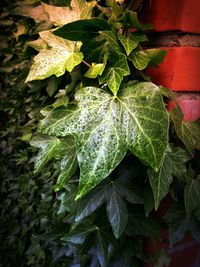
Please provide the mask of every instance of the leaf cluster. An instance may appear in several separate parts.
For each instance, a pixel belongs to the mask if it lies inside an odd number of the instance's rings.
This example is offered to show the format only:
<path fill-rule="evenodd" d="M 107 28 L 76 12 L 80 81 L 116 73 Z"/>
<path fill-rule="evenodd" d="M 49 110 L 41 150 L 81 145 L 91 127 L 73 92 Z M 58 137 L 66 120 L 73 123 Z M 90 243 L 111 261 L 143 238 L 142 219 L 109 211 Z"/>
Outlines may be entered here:
<path fill-rule="evenodd" d="M 175 103 L 175 108 L 168 113 L 165 107 L 166 98 L 174 99 L 175 95 L 167 89 L 154 85 L 144 71 L 150 65 L 156 66 L 160 64 L 166 52 L 159 49 L 146 48 L 148 39 L 144 31 L 150 29 L 151 25 L 144 25 L 139 22 L 136 11 L 130 10 L 131 1 L 82 1 L 78 0 L 66 1 L 57 0 L 45 3 L 35 0 L 8 2 L 1 16 L 2 31 L 1 55 L 2 63 L 0 70 L 1 84 L 3 90 L 1 107 L 2 141 L 1 173 L 3 178 L 1 189 L 2 199 L 2 237 L 8 240 L 1 248 L 3 255 L 10 255 L 2 260 L 4 266 L 16 265 L 25 266 L 82 266 L 86 267 L 121 266 L 143 266 L 143 262 L 148 260 L 143 249 L 143 242 L 146 237 L 159 238 L 160 229 L 164 224 L 169 226 L 170 242 L 172 246 L 184 237 L 186 231 L 191 231 L 194 235 L 199 236 L 200 207 L 199 202 L 199 153 L 195 148 L 200 147 L 200 126 L 193 122 L 185 122 L 179 106 Z M 171 196 L 173 204 L 165 220 L 156 220 L 153 215 L 166 195 Z M 160 267 L 168 259 L 164 253 L 158 253 L 154 259 Z M 32 170 L 35 161 L 35 171 Z"/>

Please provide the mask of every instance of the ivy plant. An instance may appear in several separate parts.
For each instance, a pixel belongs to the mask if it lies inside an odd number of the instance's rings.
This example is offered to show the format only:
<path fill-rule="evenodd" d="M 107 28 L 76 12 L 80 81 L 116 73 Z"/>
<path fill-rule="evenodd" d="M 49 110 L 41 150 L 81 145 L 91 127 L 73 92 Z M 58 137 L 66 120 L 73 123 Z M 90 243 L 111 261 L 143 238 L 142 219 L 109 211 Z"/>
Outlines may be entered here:
<path fill-rule="evenodd" d="M 43 225 L 34 230 L 33 244 L 28 251 L 33 250 L 41 245 L 46 248 L 48 243 L 53 256 L 52 262 L 60 261 L 65 266 L 105 267 L 120 266 L 143 266 L 144 262 L 149 260 L 143 249 L 144 237 L 158 238 L 163 224 L 169 224 L 170 243 L 173 245 L 184 237 L 185 232 L 189 230 L 197 236 L 200 221 L 198 200 L 200 170 L 192 158 L 199 153 L 196 148 L 200 147 L 200 126 L 193 122 L 186 122 L 172 92 L 151 82 L 144 70 L 149 66 L 158 66 L 162 61 L 166 52 L 160 49 L 148 48 L 148 38 L 145 32 L 153 27 L 148 24 L 141 24 L 134 9 L 138 6 L 138 1 L 119 1 L 115 0 L 99 1 L 74 0 L 68 1 L 55 0 L 49 3 L 37 1 L 28 1 L 24 4 L 18 2 L 12 8 L 12 15 L 22 18 L 22 22 L 31 18 L 36 24 L 34 30 L 18 28 L 17 36 L 29 34 L 29 38 L 23 42 L 27 62 L 32 56 L 32 64 L 27 75 L 27 67 L 22 79 L 24 86 L 30 90 L 46 91 L 46 99 L 39 98 L 40 106 L 33 110 L 38 114 L 31 117 L 35 119 L 25 125 L 23 139 L 30 142 L 31 146 L 38 148 L 39 152 L 35 158 L 35 178 L 43 181 L 48 177 L 49 184 L 45 188 L 51 191 L 49 198 L 42 190 L 42 203 L 54 201 L 53 208 L 46 204 L 48 218 L 52 217 L 52 222 L 46 221 L 46 232 Z M 159 208 L 161 202 L 166 195 L 170 195 L 174 203 L 162 223 L 153 217 L 153 212 Z M 170 260 L 164 251 L 152 259 L 158 267 Z M 168 112 L 165 105 L 169 98 L 174 100 L 174 109 Z M 41 251 L 44 266 L 50 262 L 49 258 L 45 261 L 45 251 Z M 41 119 L 35 132 L 36 122 Z M 33 122 L 32 128 L 27 127 Z M 33 206 L 40 207 L 37 203 Z M 180 221 L 179 226 L 175 221 Z M 31 97 L 31 101 L 37 101 Z M 28 265 L 32 264 L 31 259 Z"/>

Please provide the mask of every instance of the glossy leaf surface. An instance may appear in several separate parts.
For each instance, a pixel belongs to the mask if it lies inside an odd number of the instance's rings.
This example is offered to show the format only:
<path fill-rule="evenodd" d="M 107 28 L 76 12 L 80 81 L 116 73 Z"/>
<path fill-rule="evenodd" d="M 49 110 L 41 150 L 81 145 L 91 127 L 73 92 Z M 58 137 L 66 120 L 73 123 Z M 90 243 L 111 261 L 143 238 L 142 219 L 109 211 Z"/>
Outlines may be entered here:
<path fill-rule="evenodd" d="M 159 88 L 151 83 L 137 83 L 128 86 L 121 91 L 118 97 L 113 96 L 98 88 L 92 87 L 81 88 L 76 94 L 76 99 L 79 103 L 79 107 L 60 107 L 52 111 L 41 123 L 39 129 L 44 133 L 59 136 L 65 136 L 72 133 L 75 137 L 78 148 L 78 160 L 81 172 L 79 190 L 77 197 L 78 199 L 84 195 L 101 181 L 108 176 L 124 157 L 128 149 L 140 159 L 155 170 L 159 169 L 168 139 L 168 116 L 163 103 Z"/>
<path fill-rule="evenodd" d="M 53 159 L 60 160 L 60 174 L 59 174 L 57 182 L 55 186 L 55 191 L 59 190 L 63 187 L 64 183 L 68 181 L 74 173 L 76 171 L 77 167 L 76 150 L 73 138 L 69 137 L 60 139 L 55 137 L 47 136 L 38 136 L 33 138 L 30 142 L 32 146 L 39 148 L 40 150 L 35 160 L 35 171 L 37 172 L 42 171 L 43 167 L 51 160 Z"/>

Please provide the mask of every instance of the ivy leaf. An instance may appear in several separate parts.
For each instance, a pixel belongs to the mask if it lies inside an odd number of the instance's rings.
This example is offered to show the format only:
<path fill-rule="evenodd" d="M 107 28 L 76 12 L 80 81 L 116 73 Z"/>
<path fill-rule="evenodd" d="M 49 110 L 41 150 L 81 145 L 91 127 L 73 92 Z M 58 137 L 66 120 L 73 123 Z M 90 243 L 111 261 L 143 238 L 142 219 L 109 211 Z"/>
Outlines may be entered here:
<path fill-rule="evenodd" d="M 152 25 L 148 24 L 141 24 L 138 19 L 137 14 L 138 13 L 128 10 L 128 21 L 131 27 L 135 28 L 133 29 L 141 30 L 145 30 L 152 29 Z"/>
<path fill-rule="evenodd" d="M 70 137 L 59 139 L 55 137 L 45 136 L 36 136 L 31 140 L 30 144 L 35 147 L 40 148 L 40 151 L 37 156 L 35 160 L 35 172 L 37 172 L 41 171 L 46 164 L 52 159 L 60 160 L 60 174 L 57 181 L 55 188 L 56 191 L 60 190 L 63 186 L 64 183 L 69 180 L 76 170 L 77 168 L 76 150 L 73 138 L 71 137 Z"/>
<path fill-rule="evenodd" d="M 174 147 L 172 145 L 168 146 L 165 152 L 162 162 L 162 164 L 158 172 L 156 172 L 150 169 L 148 171 L 149 180 L 153 191 L 155 203 L 155 209 L 158 209 L 160 202 L 165 195 L 169 192 L 169 187 L 173 180 L 173 175 L 179 178 L 180 177 L 181 178 L 186 175 L 186 169 L 185 162 L 187 162 L 190 158 L 187 152 L 182 149 L 178 147 Z"/>
<path fill-rule="evenodd" d="M 138 35 L 140 34 L 134 34 L 130 36 L 127 36 L 127 37 L 119 33 L 118 34 L 118 38 L 121 43 L 123 46 L 125 50 L 127 55 L 129 56 L 132 51 L 137 47 L 140 41 L 146 41 L 148 40 L 146 36 L 144 34 Z"/>
<path fill-rule="evenodd" d="M 118 180 L 114 181 L 109 180 L 108 183 L 98 187 L 84 198 L 80 203 L 78 208 L 78 212 L 76 217 L 76 221 L 80 221 L 91 214 L 99 207 L 104 203 L 106 203 L 108 217 L 114 234 L 116 238 L 119 238 L 123 232 L 125 227 L 127 223 L 128 216 L 126 203 L 125 199 L 129 202 L 135 204 L 140 204 L 144 201 L 134 189 L 130 189 L 127 187 L 122 185 Z"/>
<path fill-rule="evenodd" d="M 121 49 L 118 41 L 117 35 L 115 31 L 111 30 L 107 31 L 105 30 L 103 31 L 99 31 L 100 36 L 101 36 L 107 41 L 106 44 L 108 48 L 108 50 L 109 50 L 116 53 L 121 53 Z"/>
<path fill-rule="evenodd" d="M 48 46 L 47 48 L 41 49 L 38 55 L 34 57 L 33 61 L 34 61 L 27 78 L 25 82 L 29 82 L 33 80 L 42 80 L 54 74 L 58 77 L 62 75 L 67 71 L 71 72 L 75 66 L 81 63 L 83 58 L 83 54 L 79 50 L 81 45 L 74 42 L 64 40 L 61 38 L 57 37 L 50 31 L 45 31 L 40 33 L 41 38 Z"/>
<path fill-rule="evenodd" d="M 99 31 L 101 31 L 112 30 L 107 22 L 108 21 L 98 18 L 95 18 L 91 19 L 87 19 L 75 21 L 76 22 L 69 23 L 58 29 L 54 31 L 54 34 L 63 38 L 74 41 L 87 41 L 99 35 Z"/>
<path fill-rule="evenodd" d="M 99 229 L 97 230 L 96 239 L 96 254 L 99 261 L 101 267 L 106 267 L 108 262 L 109 256 L 109 246 L 112 241 L 110 237 L 106 232 L 101 229 Z"/>
<path fill-rule="evenodd" d="M 78 224 L 72 225 L 72 227 L 70 231 L 67 235 L 62 235 L 64 236 L 60 239 L 65 242 L 69 242 L 75 244 L 83 244 L 88 234 L 89 234 L 97 230 L 97 229 L 96 225 L 93 224 L 91 220 L 88 219 Z"/>
<path fill-rule="evenodd" d="M 90 78 L 97 78 L 97 76 L 102 74 L 105 68 L 105 65 L 103 63 L 95 64 L 93 63 L 92 65 L 84 75 L 85 77 Z"/>
<path fill-rule="evenodd" d="M 130 60 L 131 60 L 133 64 L 138 70 L 142 70 L 146 68 L 147 67 L 150 60 L 150 59 L 147 54 L 143 51 L 134 51 L 130 54 L 129 59 Z"/>
<path fill-rule="evenodd" d="M 169 89 L 166 88 L 162 86 L 159 86 L 160 91 L 162 95 L 168 98 L 173 99 L 175 98 L 175 96 L 174 92 Z"/>
<path fill-rule="evenodd" d="M 197 124 L 193 122 L 187 122 L 183 121 L 183 115 L 181 110 L 180 107 L 176 106 L 177 107 L 169 111 L 170 117 L 172 120 L 173 121 L 176 133 L 181 140 L 185 145 L 187 149 L 191 154 L 193 150 L 195 148 L 196 148 L 200 147 L 200 126 Z"/>
<path fill-rule="evenodd" d="M 75 219 L 77 223 L 78 222 L 82 220 L 86 217 L 90 215 L 102 205 L 105 201 L 105 188 L 103 187 L 97 187 L 82 199 L 80 203 L 79 202 L 78 211 Z"/>
<path fill-rule="evenodd" d="M 162 63 L 163 60 L 167 52 L 168 51 L 166 51 L 162 49 L 156 48 L 152 48 L 154 49 L 145 49 L 145 52 L 148 56 L 150 60 L 149 65 L 156 66 Z"/>
<path fill-rule="evenodd" d="M 50 20 L 53 24 L 57 26 L 61 26 L 71 22 L 83 19 L 87 19 L 91 18 L 92 12 L 93 7 L 96 5 L 96 1 L 87 2 L 84 0 L 71 0 L 71 2 L 70 7 L 61 7 L 50 5 L 43 3 L 42 4 L 43 7 Z"/>
<path fill-rule="evenodd" d="M 99 83 L 101 84 L 106 83 L 109 85 L 108 86 L 113 93 L 115 95 L 116 95 L 119 89 L 121 83 L 123 79 L 123 77 L 129 75 L 130 73 L 129 67 L 125 55 L 121 53 L 113 53 L 109 55 L 108 59 L 108 63 L 103 73 L 99 79 Z"/>
<path fill-rule="evenodd" d="M 198 208 L 200 201 L 200 175 L 195 178 L 197 179 L 191 179 L 191 177 L 185 187 L 184 192 L 184 194 L 185 206 L 188 217 L 190 215 L 192 211 L 194 211 Z"/>
<path fill-rule="evenodd" d="M 112 186 L 112 193 L 106 197 L 110 199 L 109 200 L 107 204 L 107 213 L 110 223 L 112 227 L 113 232 L 116 238 L 119 238 L 123 232 L 127 223 L 128 217 L 128 215 L 126 203 L 116 191 L 116 190 L 115 186 Z"/>
<path fill-rule="evenodd" d="M 79 189 L 77 199 L 83 196 L 100 182 L 108 176 L 124 157 L 128 149 L 140 159 L 157 171 L 161 163 L 168 139 L 168 116 L 162 100 L 159 88 L 153 84 L 145 83 L 135 83 L 128 85 L 122 89 L 117 97 L 105 92 L 99 88 L 91 87 L 82 88 L 77 92 L 75 97 L 79 104 L 78 107 L 71 106 L 65 107 L 59 107 L 50 112 L 46 118 L 40 122 L 39 130 L 47 134 L 59 136 L 74 135 L 77 145 L 78 160 L 81 171 Z"/>

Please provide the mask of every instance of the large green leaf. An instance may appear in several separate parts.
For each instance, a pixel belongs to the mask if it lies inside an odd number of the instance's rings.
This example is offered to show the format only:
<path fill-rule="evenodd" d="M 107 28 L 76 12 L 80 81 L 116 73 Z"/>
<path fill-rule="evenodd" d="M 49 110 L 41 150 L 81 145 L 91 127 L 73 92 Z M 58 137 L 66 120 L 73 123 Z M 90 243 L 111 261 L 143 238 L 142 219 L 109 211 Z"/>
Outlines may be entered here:
<path fill-rule="evenodd" d="M 70 7 L 61 7 L 50 5 L 43 3 L 42 4 L 43 7 L 50 20 L 53 24 L 57 26 L 61 26 L 71 22 L 83 19 L 87 19 L 91 18 L 92 12 L 93 7 L 96 5 L 96 1 L 93 1 L 87 2 L 84 0 L 71 0 L 71 2 Z"/>
<path fill-rule="evenodd" d="M 111 29 L 109 25 L 105 20 L 98 18 L 94 18 L 92 19 L 88 19 L 80 20 L 70 23 L 69 23 L 58 29 L 54 31 L 54 34 L 63 38 L 74 41 L 87 41 L 99 35 L 99 31 L 104 31 L 109 30 Z"/>
<path fill-rule="evenodd" d="M 60 172 L 55 188 L 56 191 L 61 189 L 63 187 L 64 183 L 68 181 L 74 173 L 76 171 L 77 167 L 76 150 L 73 138 L 69 137 L 65 138 L 59 138 L 47 136 L 37 136 L 32 139 L 30 143 L 31 145 L 40 149 L 40 151 L 37 156 L 35 160 L 35 171 L 37 172 L 42 171 L 43 167 L 51 160 L 53 159 L 60 160 Z"/>
<path fill-rule="evenodd" d="M 184 193 L 185 207 L 186 209 L 187 215 L 190 215 L 192 211 L 194 211 L 199 207 L 200 203 L 200 175 L 194 179 L 190 178 L 186 186 L 185 187 Z"/>
<path fill-rule="evenodd" d="M 83 53 L 79 52 L 80 48 L 80 44 L 74 42 L 68 41 L 56 36 L 50 31 L 45 31 L 40 33 L 41 39 L 46 43 L 46 47 L 41 49 L 38 55 L 35 56 L 33 60 L 33 64 L 27 77 L 26 82 L 29 82 L 33 80 L 42 80 L 54 74 L 58 77 L 62 75 L 67 71 L 71 72 L 75 66 L 81 63 L 83 57 Z"/>
<path fill-rule="evenodd" d="M 192 153 L 193 149 L 200 147 L 200 126 L 197 124 L 193 122 L 187 122 L 183 121 L 183 115 L 179 107 L 177 105 L 176 107 L 169 111 L 170 117 L 172 120 L 174 124 L 175 130 L 178 136 L 185 145 L 189 152 Z"/>
<path fill-rule="evenodd" d="M 99 80 L 100 84 L 104 83 L 108 84 L 108 86 L 113 93 L 115 95 L 116 95 L 119 89 L 124 76 L 126 76 L 130 74 L 130 72 L 126 57 L 124 54 L 120 53 L 111 53 L 108 58 L 108 62 L 106 67 L 103 73 L 99 78 Z"/>
<path fill-rule="evenodd" d="M 185 162 L 189 160 L 191 158 L 190 157 L 187 152 L 182 149 L 178 147 L 174 147 L 171 145 L 172 146 L 168 146 L 165 152 L 162 162 L 162 164 L 158 172 L 151 170 L 148 171 L 149 180 L 153 191 L 155 203 L 155 208 L 156 210 L 159 206 L 160 202 L 165 195 L 169 192 L 169 187 L 173 180 L 173 175 L 179 178 L 181 178 L 186 175 L 186 169 Z"/>
<path fill-rule="evenodd" d="M 46 118 L 40 122 L 39 130 L 47 134 L 59 136 L 64 136 L 71 134 L 75 136 L 78 152 L 78 160 L 81 172 L 80 177 L 79 191 L 77 197 L 78 199 L 84 195 L 101 181 L 108 176 L 124 157 L 128 149 L 146 164 L 150 166 L 156 171 L 159 169 L 168 140 L 168 129 L 169 123 L 167 113 L 163 103 L 159 88 L 153 84 L 145 83 L 133 83 L 123 88 L 117 97 L 105 92 L 99 88 L 91 87 L 82 88 L 77 92 L 75 97 L 79 104 L 78 107 L 71 106 L 65 107 L 59 107 L 50 112 Z"/>

